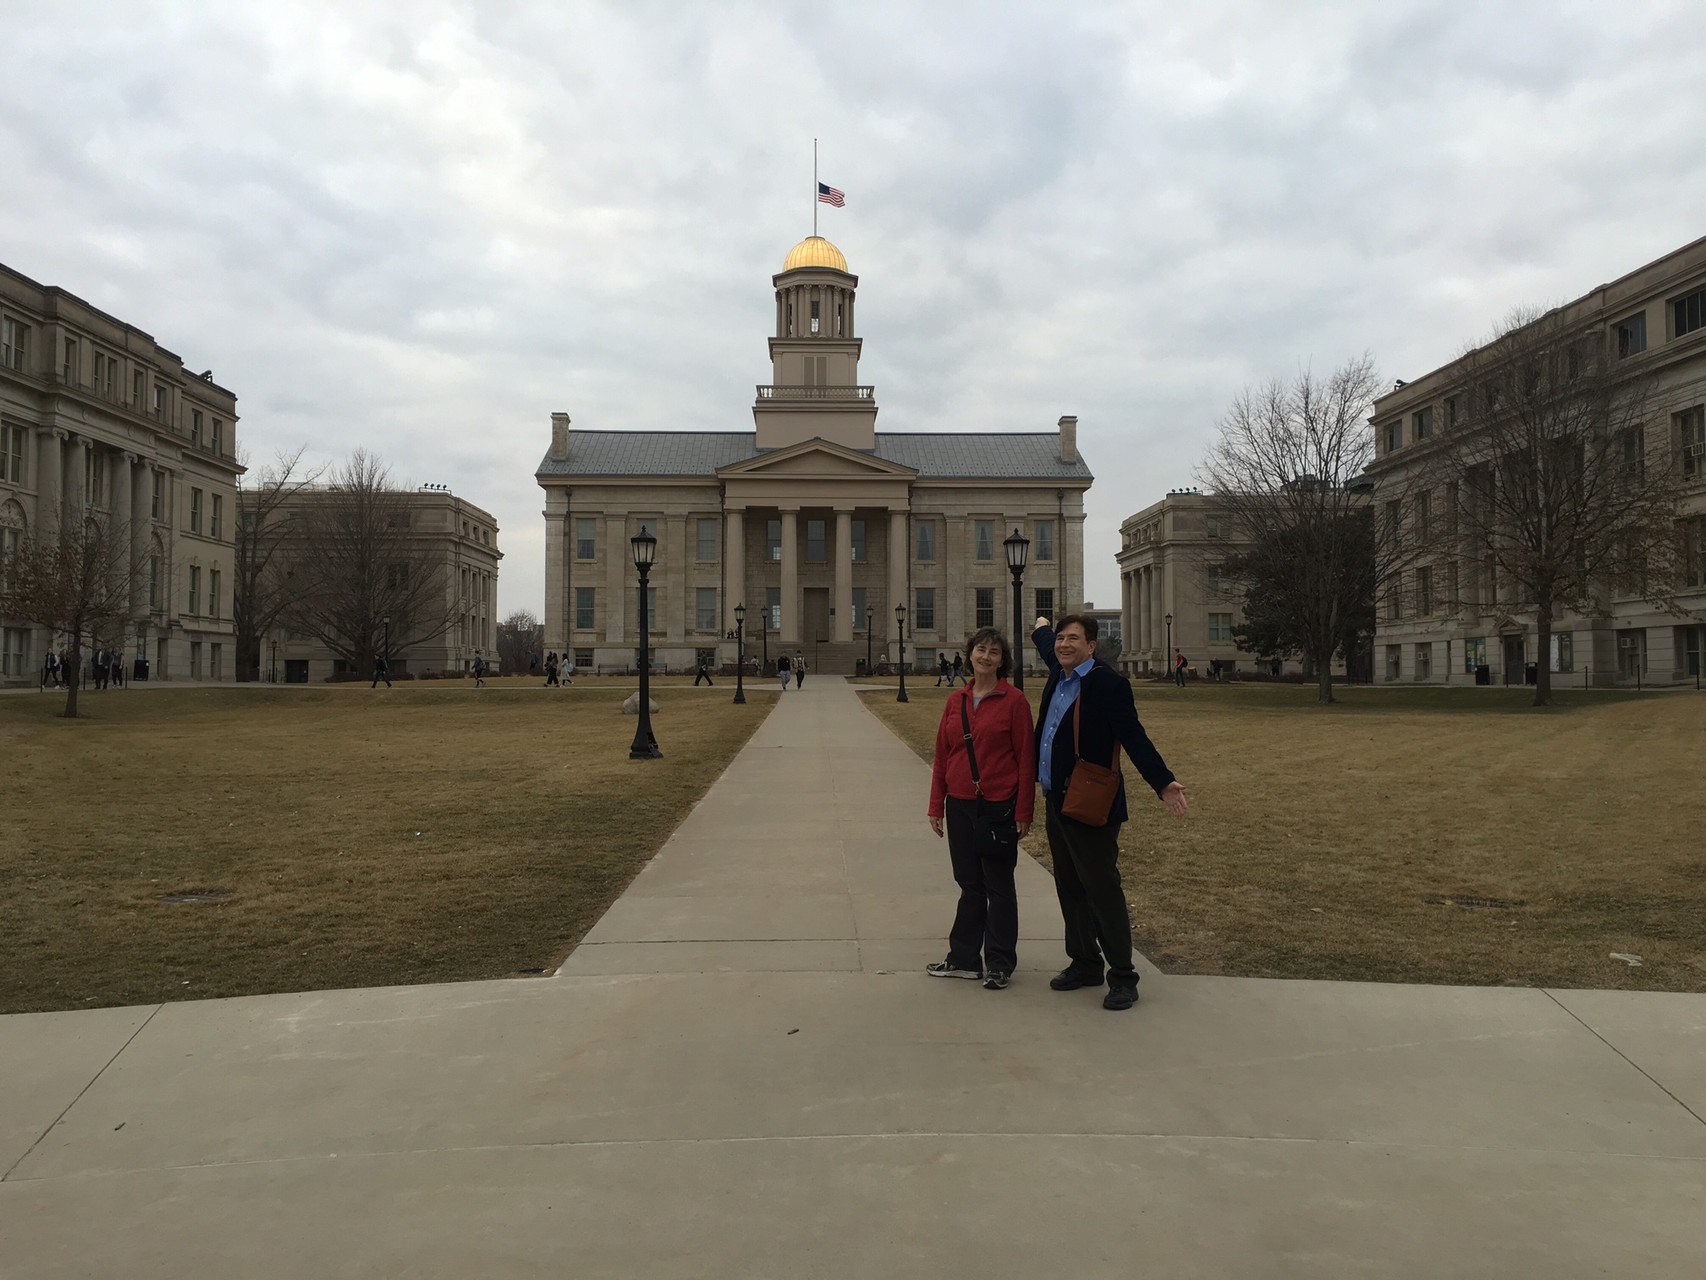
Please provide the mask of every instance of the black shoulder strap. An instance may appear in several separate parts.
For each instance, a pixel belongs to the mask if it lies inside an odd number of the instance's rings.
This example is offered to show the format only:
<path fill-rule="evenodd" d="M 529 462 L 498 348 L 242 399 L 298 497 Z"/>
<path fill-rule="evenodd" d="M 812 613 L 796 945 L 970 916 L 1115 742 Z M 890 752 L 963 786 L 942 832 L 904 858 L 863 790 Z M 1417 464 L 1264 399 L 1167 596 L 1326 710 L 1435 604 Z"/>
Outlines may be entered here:
<path fill-rule="evenodd" d="M 975 795 L 981 800 L 981 785 L 973 745 L 972 735 L 966 703 L 970 700 L 969 690 L 961 690 L 960 709 L 965 747 L 974 784 Z"/>

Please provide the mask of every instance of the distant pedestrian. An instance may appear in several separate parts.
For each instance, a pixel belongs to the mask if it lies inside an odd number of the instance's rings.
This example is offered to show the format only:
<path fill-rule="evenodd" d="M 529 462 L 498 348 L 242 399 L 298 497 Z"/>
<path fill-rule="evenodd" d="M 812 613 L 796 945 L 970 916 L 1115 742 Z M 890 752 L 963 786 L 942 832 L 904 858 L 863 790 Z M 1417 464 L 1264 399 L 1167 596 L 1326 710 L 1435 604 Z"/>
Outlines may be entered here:
<path fill-rule="evenodd" d="M 531 651 L 529 658 L 529 675 L 536 674 L 539 668 L 540 662 L 538 651 Z"/>
<path fill-rule="evenodd" d="M 796 687 L 802 690 L 806 674 L 807 667 L 802 655 L 795 658 L 794 671 Z"/>
<path fill-rule="evenodd" d="M 124 684 L 124 670 L 122 649 L 113 650 L 111 655 L 110 676 L 112 683 L 122 688 Z"/>
<path fill-rule="evenodd" d="M 1173 666 L 1175 684 L 1181 688 L 1186 687 L 1186 674 L 1188 665 L 1187 660 L 1181 650 L 1176 650 Z"/>
<path fill-rule="evenodd" d="M 393 687 L 388 672 L 388 665 L 386 660 L 382 655 L 374 659 L 373 678 L 369 688 L 375 688 L 382 679 L 389 689 Z"/>
<path fill-rule="evenodd" d="M 956 681 L 963 686 L 966 681 L 964 654 L 957 652 L 953 655 L 952 672 L 952 678 L 950 682 L 950 688 Z"/>
<path fill-rule="evenodd" d="M 792 661 L 785 656 L 780 656 L 777 661 L 776 671 L 779 678 L 781 691 L 786 694 L 792 674 Z"/>
<path fill-rule="evenodd" d="M 945 653 L 939 657 L 937 687 L 941 687 L 945 683 L 952 688 L 952 670 L 949 659 Z"/>
<path fill-rule="evenodd" d="M 545 675 L 544 687 L 559 686 L 559 663 L 558 656 L 555 651 L 549 651 L 545 658 L 544 671 Z"/>
<path fill-rule="evenodd" d="M 476 649 L 472 665 L 476 688 L 484 687 L 484 679 L 486 671 L 486 663 L 480 650 Z"/>
<path fill-rule="evenodd" d="M 694 684 L 695 688 L 702 682 L 708 686 L 714 687 L 714 682 L 711 677 L 709 661 L 701 661 L 698 665 Z"/>

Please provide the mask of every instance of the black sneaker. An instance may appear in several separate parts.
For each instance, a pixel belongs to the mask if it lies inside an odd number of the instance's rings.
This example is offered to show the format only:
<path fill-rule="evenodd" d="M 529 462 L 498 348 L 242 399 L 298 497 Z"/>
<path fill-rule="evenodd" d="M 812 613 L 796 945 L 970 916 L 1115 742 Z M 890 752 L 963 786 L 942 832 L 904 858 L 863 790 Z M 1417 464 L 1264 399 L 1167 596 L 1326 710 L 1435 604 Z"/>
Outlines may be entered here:
<path fill-rule="evenodd" d="M 957 978 L 975 981 L 982 979 L 984 975 L 980 970 L 959 968 L 945 960 L 938 962 L 934 962 L 926 966 L 927 974 L 938 977 Z"/>
<path fill-rule="evenodd" d="M 1130 1009 L 1138 1000 L 1138 993 L 1135 987 L 1119 986 L 1111 986 L 1103 1001 L 1103 1008 L 1108 1010 L 1121 1011 Z"/>
<path fill-rule="evenodd" d="M 1009 985 L 1010 975 L 1004 971 L 996 970 L 990 970 L 985 974 L 983 982 L 984 988 L 990 990 L 999 990 L 1004 989 Z"/>
<path fill-rule="evenodd" d="M 1102 973 L 1087 975 L 1075 967 L 1069 966 L 1050 979 L 1049 986 L 1054 991 L 1068 991 L 1086 987 L 1101 987 L 1104 980 Z"/>

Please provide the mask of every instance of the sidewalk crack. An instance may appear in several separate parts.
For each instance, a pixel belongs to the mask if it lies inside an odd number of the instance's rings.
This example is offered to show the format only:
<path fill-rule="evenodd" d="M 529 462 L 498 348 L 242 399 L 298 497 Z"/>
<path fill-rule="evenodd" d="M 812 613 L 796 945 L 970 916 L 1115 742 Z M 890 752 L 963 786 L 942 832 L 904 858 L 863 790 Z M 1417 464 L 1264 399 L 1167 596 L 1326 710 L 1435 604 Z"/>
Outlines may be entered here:
<path fill-rule="evenodd" d="M 1647 1071 L 1566 1005 L 1549 989 L 1542 988 L 1547 997 L 1553 1000 L 1565 1013 L 1662 1092 L 1704 1127 L 1706 1119 L 1698 1112 Z"/>

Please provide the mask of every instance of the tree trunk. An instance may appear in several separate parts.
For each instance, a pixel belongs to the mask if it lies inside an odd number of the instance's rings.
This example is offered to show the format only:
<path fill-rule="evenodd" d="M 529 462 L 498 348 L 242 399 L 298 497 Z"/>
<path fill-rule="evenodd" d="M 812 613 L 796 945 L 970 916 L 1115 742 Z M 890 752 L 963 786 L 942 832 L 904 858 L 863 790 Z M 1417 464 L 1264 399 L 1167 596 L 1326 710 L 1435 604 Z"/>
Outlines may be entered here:
<path fill-rule="evenodd" d="M 1534 698 L 1531 706 L 1544 707 L 1551 705 L 1550 641 L 1553 629 L 1550 602 L 1542 602 L 1537 609 L 1537 642 L 1536 681 Z"/>
<path fill-rule="evenodd" d="M 78 718 L 78 696 L 81 672 L 81 645 L 76 633 L 73 633 L 66 655 L 67 700 L 63 718 Z"/>

